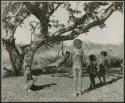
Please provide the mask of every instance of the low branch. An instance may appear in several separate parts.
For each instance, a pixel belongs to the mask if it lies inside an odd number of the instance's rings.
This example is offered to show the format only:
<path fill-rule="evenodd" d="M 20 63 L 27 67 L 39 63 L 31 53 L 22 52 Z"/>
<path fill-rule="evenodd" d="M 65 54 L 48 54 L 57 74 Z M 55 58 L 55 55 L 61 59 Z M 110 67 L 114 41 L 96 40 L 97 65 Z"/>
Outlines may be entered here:
<path fill-rule="evenodd" d="M 77 37 L 79 35 L 84 33 L 89 32 L 90 29 L 96 26 L 98 26 L 104 24 L 104 22 L 111 16 L 111 14 L 115 11 L 115 8 L 114 5 L 111 4 L 110 6 L 103 12 L 103 14 L 101 15 L 101 18 L 99 20 L 95 21 L 87 25 L 86 27 L 79 28 L 75 29 L 75 25 L 70 26 L 63 29 L 59 30 L 53 34 L 54 36 L 52 37 L 53 40 L 52 40 L 54 43 L 56 41 L 72 40 Z M 66 32 L 73 30 L 72 32 L 69 34 L 68 35 L 60 35 Z M 73 30 L 74 28 L 75 30 Z"/>
<path fill-rule="evenodd" d="M 95 26 L 98 26 L 104 23 L 105 20 L 108 19 L 108 18 L 115 11 L 115 6 L 112 4 L 107 9 L 105 9 L 105 11 L 102 13 L 102 15 L 100 16 L 99 20 L 95 21 L 90 24 L 89 24 L 86 27 L 84 26 L 84 24 L 82 26 L 80 26 L 80 28 L 85 27 L 86 29 L 88 29 L 94 26 L 95 25 Z M 64 28 L 59 30 L 58 30 L 52 34 L 52 36 L 58 36 L 70 31 L 72 31 L 74 29 L 77 28 L 76 23 L 73 24 L 73 25 Z M 80 21 L 80 22 L 84 21 L 83 17 L 85 16 L 86 14 L 83 15 L 83 16 L 81 16 L 80 18 L 76 18 L 76 21 Z M 96 22 L 98 25 L 96 25 Z M 88 30 L 85 30 L 88 31 Z M 102 20 L 102 19 L 104 19 Z M 108 15 L 108 16 L 107 15 Z M 86 18 L 85 18 L 86 19 Z M 104 20 L 104 21 L 103 20 Z M 98 22 L 98 23 L 97 23 Z M 102 22 L 103 22 L 103 23 Z"/>
<path fill-rule="evenodd" d="M 75 27 L 75 25 L 70 25 L 70 26 L 63 28 L 59 30 L 58 30 L 51 35 L 53 36 L 58 36 L 62 34 L 70 31 L 74 29 Z"/>
<path fill-rule="evenodd" d="M 103 19 L 99 21 L 95 21 L 89 24 L 84 28 L 77 29 L 72 31 L 70 34 L 66 35 L 61 35 L 53 37 L 53 42 L 59 41 L 72 40 L 81 34 L 88 32 L 89 32 L 90 29 L 96 26 L 98 26 L 104 24 L 104 23 L 106 19 Z"/>

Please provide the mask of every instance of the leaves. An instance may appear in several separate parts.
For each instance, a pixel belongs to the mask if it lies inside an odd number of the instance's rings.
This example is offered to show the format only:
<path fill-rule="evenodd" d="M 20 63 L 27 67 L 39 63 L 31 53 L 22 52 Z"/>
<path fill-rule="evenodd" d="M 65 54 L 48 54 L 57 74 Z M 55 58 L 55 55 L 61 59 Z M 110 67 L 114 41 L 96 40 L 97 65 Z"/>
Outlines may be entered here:
<path fill-rule="evenodd" d="M 122 13 L 123 13 L 123 2 L 114 2 L 115 4 L 115 8 Z"/>
<path fill-rule="evenodd" d="M 79 10 L 77 10 L 70 8 L 69 7 L 68 11 L 73 14 L 78 14 L 82 12 Z"/>
<path fill-rule="evenodd" d="M 101 6 L 105 6 L 109 4 L 106 2 L 87 2 L 89 3 L 84 3 L 84 10 L 87 12 L 92 12 L 99 8 Z"/>
<path fill-rule="evenodd" d="M 29 13 L 23 4 L 23 2 L 7 2 L 7 4 L 4 4 L 4 1 L 3 4 L 5 6 L 2 10 L 2 20 L 3 24 L 5 27 L 5 28 L 10 25 L 13 25 L 15 28 L 22 24 L 24 20 L 28 15 L 29 17 Z"/>
<path fill-rule="evenodd" d="M 69 9 L 71 5 L 71 3 L 69 2 L 64 2 L 63 7 L 67 9 Z"/>

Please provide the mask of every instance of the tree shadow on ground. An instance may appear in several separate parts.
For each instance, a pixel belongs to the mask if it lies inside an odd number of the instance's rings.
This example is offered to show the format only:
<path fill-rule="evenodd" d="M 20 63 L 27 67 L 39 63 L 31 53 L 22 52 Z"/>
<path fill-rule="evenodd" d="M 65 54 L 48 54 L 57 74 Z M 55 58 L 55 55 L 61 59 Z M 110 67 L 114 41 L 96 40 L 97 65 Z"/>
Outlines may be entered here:
<path fill-rule="evenodd" d="M 51 87 L 53 85 L 58 85 L 55 83 L 51 83 L 51 84 L 39 85 L 35 85 L 32 87 L 31 88 L 32 91 L 36 91 L 47 88 Z"/>
<path fill-rule="evenodd" d="M 83 91 L 82 90 L 82 94 L 84 94 L 96 89 L 102 87 L 106 85 L 111 84 L 114 82 L 115 82 L 123 77 L 119 76 L 117 76 L 117 78 L 113 78 L 109 81 L 108 81 L 104 84 L 99 84 L 101 83 L 96 84 L 95 88 L 91 90 L 88 88 Z"/>

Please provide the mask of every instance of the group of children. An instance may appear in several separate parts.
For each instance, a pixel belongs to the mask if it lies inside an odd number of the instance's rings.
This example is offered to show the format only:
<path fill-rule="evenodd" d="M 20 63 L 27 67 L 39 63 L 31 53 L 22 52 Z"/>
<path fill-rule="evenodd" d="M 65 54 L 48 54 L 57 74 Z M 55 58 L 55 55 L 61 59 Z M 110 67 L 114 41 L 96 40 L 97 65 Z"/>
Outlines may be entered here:
<path fill-rule="evenodd" d="M 97 76 L 98 77 L 101 84 L 103 83 L 104 85 L 106 81 L 105 77 L 105 73 L 107 66 L 107 60 L 106 59 L 107 53 L 104 51 L 99 54 L 101 54 L 99 58 L 98 59 L 95 55 L 91 55 L 89 56 L 90 62 L 88 66 L 88 69 L 91 83 L 90 86 L 89 90 L 90 89 L 96 88 L 95 87 L 95 77 Z M 101 78 L 101 76 L 103 78 L 103 82 Z"/>
<path fill-rule="evenodd" d="M 73 65 L 72 70 L 73 68 L 74 84 L 74 88 L 75 96 L 82 95 L 82 70 L 84 70 L 85 58 L 84 52 L 82 48 L 82 41 L 78 39 L 75 39 L 73 42 L 74 45 L 74 49 L 72 54 L 73 60 Z M 98 59 L 95 54 L 94 56 L 93 54 L 89 56 L 89 61 L 90 61 L 88 65 L 88 70 L 91 84 L 90 82 L 90 85 L 89 89 L 94 89 L 95 87 L 95 79 L 96 75 L 98 77 L 101 84 L 106 82 L 105 76 L 106 64 L 106 60 L 107 52 L 103 51 L 101 51 L 100 56 Z M 103 80 L 102 82 L 101 78 L 102 76 Z"/>
<path fill-rule="evenodd" d="M 72 52 L 71 54 L 70 52 L 72 59 L 73 63 L 72 68 L 74 80 L 74 90 L 75 96 L 82 95 L 82 70 L 84 70 L 85 59 L 85 55 L 83 50 L 82 47 L 82 41 L 79 39 L 75 39 L 73 42 L 74 48 Z M 95 88 L 95 78 L 97 75 L 100 81 L 101 84 L 102 82 L 101 77 L 103 77 L 103 82 L 105 83 L 105 57 L 107 56 L 107 52 L 101 52 L 101 53 L 100 57 L 101 56 L 98 60 L 98 62 L 96 56 L 94 55 L 90 55 L 89 58 L 90 62 L 88 66 L 88 70 L 90 78 L 90 83 L 91 81 L 90 88 L 91 89 Z M 27 66 L 26 64 L 25 68 L 24 77 L 25 77 L 26 85 L 26 89 L 28 90 L 33 86 L 35 81 L 37 80 L 35 79 L 33 79 L 31 73 L 30 66 Z M 69 58 L 69 53 L 68 56 Z"/>

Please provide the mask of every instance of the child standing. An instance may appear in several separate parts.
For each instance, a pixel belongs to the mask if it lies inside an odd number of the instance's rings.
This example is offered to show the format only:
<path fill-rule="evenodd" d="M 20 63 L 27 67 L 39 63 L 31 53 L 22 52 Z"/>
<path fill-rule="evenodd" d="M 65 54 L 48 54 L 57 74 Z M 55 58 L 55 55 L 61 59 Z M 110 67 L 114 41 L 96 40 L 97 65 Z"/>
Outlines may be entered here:
<path fill-rule="evenodd" d="M 105 51 L 101 51 L 100 53 L 101 59 L 100 57 L 99 69 L 99 73 L 98 73 L 100 81 L 102 84 L 101 76 L 103 79 L 103 83 L 105 84 L 106 81 L 105 74 L 107 66 L 107 57 L 106 59 L 107 55 L 107 52 Z"/>
<path fill-rule="evenodd" d="M 81 95 L 82 93 L 82 65 L 84 61 L 84 53 L 82 47 L 82 41 L 78 39 L 75 39 L 73 42 L 74 47 L 72 59 L 73 59 L 73 72 L 74 82 L 75 96 Z"/>
<path fill-rule="evenodd" d="M 96 56 L 94 55 L 90 55 L 89 57 L 90 63 L 88 67 L 89 71 L 88 69 L 89 73 L 90 81 L 91 83 L 89 88 L 90 90 L 95 88 L 95 78 L 97 74 L 97 69 Z"/>
<path fill-rule="evenodd" d="M 35 78 L 32 77 L 30 65 L 26 65 L 25 68 L 24 76 L 25 82 L 25 89 L 28 91 L 30 91 L 31 87 L 35 86 L 34 85 L 34 83 L 37 79 L 37 77 Z"/>

